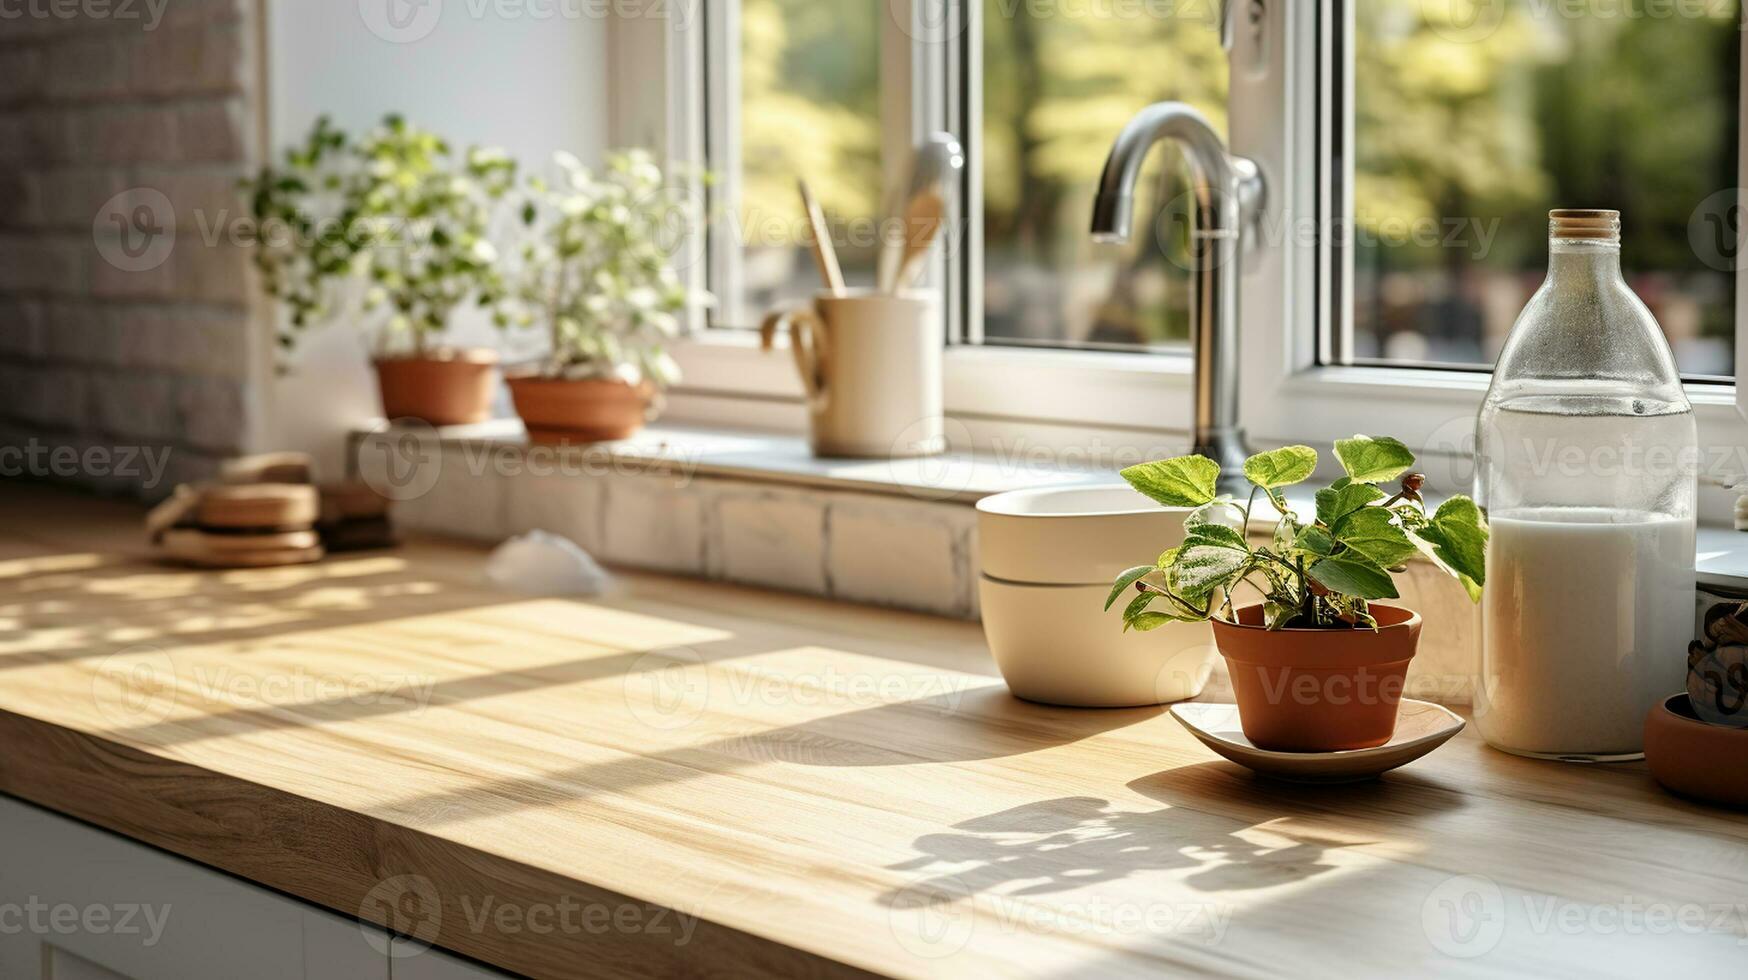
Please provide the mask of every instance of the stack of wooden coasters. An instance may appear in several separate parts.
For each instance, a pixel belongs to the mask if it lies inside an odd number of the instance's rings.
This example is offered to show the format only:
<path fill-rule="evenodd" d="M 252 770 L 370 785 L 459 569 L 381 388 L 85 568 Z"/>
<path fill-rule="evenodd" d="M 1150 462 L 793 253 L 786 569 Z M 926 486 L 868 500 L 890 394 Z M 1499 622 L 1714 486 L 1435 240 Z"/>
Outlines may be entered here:
<path fill-rule="evenodd" d="M 173 495 L 147 515 L 148 536 L 165 559 L 202 567 L 269 567 L 318 561 L 328 552 L 392 546 L 396 541 L 389 515 L 389 502 L 363 483 L 346 483 L 318 487 L 312 484 L 310 458 L 301 453 L 277 453 L 236 460 L 223 467 L 219 483 L 179 486 Z"/>
<path fill-rule="evenodd" d="M 163 556 L 173 561 L 204 567 L 267 567 L 319 561 L 326 553 L 314 528 L 321 508 L 316 488 L 307 484 L 262 483 L 258 484 L 183 486 L 148 516 L 148 532 Z"/>
<path fill-rule="evenodd" d="M 321 510 L 317 528 L 326 549 L 336 552 L 373 549 L 391 547 L 398 543 L 390 517 L 390 502 L 364 482 L 339 483 L 320 486 Z"/>

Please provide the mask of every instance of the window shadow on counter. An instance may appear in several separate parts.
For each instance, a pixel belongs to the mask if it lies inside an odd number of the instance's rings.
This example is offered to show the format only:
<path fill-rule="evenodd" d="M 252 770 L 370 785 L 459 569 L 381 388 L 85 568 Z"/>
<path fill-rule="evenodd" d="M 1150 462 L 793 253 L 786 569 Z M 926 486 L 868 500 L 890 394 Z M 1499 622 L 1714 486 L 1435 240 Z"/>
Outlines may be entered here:
<path fill-rule="evenodd" d="M 903 767 L 1005 758 L 1067 745 L 1153 718 L 1159 709 L 1080 711 L 1031 704 L 1015 698 L 997 683 L 949 695 L 937 695 L 826 715 L 808 721 L 743 736 L 734 736 L 652 753 L 628 753 L 619 758 L 528 776 L 482 780 L 461 789 L 403 798 L 372 809 L 376 815 L 441 822 L 464 819 L 478 809 L 551 806 L 690 780 L 731 775 L 769 764 L 823 768 Z"/>

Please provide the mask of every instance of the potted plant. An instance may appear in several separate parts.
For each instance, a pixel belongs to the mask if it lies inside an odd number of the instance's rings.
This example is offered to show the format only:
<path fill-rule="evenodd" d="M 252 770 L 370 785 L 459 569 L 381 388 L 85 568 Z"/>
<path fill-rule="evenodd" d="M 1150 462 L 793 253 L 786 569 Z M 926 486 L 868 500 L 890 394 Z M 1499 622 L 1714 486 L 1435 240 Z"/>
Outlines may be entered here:
<path fill-rule="evenodd" d="M 445 140 L 391 114 L 377 130 L 356 143 L 322 118 L 304 146 L 288 153 L 283 169 L 268 168 L 247 184 L 263 234 L 255 259 L 268 293 L 284 302 L 291 313 L 279 339 L 282 350 L 292 350 L 300 333 L 329 311 L 335 286 L 363 279 L 362 314 L 386 312 L 372 352 L 386 418 L 417 418 L 436 425 L 465 424 L 489 418 L 498 357 L 494 350 L 452 346 L 443 339 L 464 303 L 495 309 L 505 291 L 489 229 L 494 208 L 514 186 L 517 164 L 500 151 L 472 147 L 458 164 Z"/>
<path fill-rule="evenodd" d="M 1292 446 L 1252 456 L 1243 469 L 1252 489 L 1245 503 L 1215 493 L 1219 465 L 1201 456 L 1187 456 L 1135 466 L 1121 474 L 1136 490 L 1169 507 L 1192 507 L 1183 544 L 1164 553 L 1155 564 L 1133 568 L 1118 576 L 1105 608 L 1131 589 L 1138 591 L 1122 613 L 1124 629 L 1150 630 L 1173 621 L 1211 621 L 1217 646 L 1227 661 L 1245 735 L 1257 748 L 1279 751 L 1332 751 L 1380 746 L 1391 738 L 1408 666 L 1415 654 L 1422 620 L 1414 611 L 1382 601 L 1399 598 L 1392 576 L 1414 555 L 1423 555 L 1457 578 L 1477 602 L 1482 591 L 1488 528 L 1479 507 L 1467 496 L 1453 496 L 1429 512 L 1421 495 L 1425 477 L 1411 471 L 1414 454 L 1395 439 L 1360 436 L 1335 442 L 1335 453 L 1347 475 L 1315 493 L 1315 516 L 1305 520 L 1291 510 L 1280 492 L 1313 476 L 1319 456 L 1310 446 Z M 1239 528 L 1247 528 L 1259 495 L 1281 514 L 1267 542 L 1255 546 Z M 1262 601 L 1239 605 L 1236 595 L 1243 585 L 1253 589 Z M 1400 481 L 1392 492 L 1381 487 Z"/>
<path fill-rule="evenodd" d="M 664 346 L 681 332 L 681 315 L 692 305 L 710 302 L 709 294 L 688 288 L 674 268 L 672 251 L 698 233 L 701 224 L 682 185 L 667 178 L 646 151 L 612 152 L 598 176 L 569 153 L 555 157 L 556 180 L 532 179 L 522 219 L 532 233 L 522 252 L 523 266 L 514 293 L 521 306 L 520 323 L 545 331 L 549 352 L 535 368 L 508 378 L 513 401 L 533 440 L 547 442 L 593 442 L 626 438 L 639 430 L 654 411 L 661 392 L 680 377 L 678 367 Z"/>

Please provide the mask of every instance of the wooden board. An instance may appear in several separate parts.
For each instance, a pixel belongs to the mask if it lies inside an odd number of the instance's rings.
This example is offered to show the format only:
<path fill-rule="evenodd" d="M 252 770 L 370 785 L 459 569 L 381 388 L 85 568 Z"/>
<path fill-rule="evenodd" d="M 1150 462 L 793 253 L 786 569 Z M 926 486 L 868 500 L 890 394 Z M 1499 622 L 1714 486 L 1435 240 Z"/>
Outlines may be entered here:
<path fill-rule="evenodd" d="M 1639 766 L 1583 767 L 1522 760 L 1487 750 L 1472 733 L 1374 784 L 1308 788 L 1263 782 L 1200 747 L 1161 710 L 1077 711 L 1019 703 L 1000 684 L 975 626 L 692 581 L 628 575 L 619 594 L 595 602 L 511 597 L 482 585 L 482 550 L 434 541 L 297 568 L 223 572 L 171 570 L 147 562 L 135 508 L 10 486 L 0 499 L 0 790 L 490 964 L 536 976 L 687 974 L 1142 975 L 1735 975 L 1748 960 L 1748 818 L 1665 796 Z"/>

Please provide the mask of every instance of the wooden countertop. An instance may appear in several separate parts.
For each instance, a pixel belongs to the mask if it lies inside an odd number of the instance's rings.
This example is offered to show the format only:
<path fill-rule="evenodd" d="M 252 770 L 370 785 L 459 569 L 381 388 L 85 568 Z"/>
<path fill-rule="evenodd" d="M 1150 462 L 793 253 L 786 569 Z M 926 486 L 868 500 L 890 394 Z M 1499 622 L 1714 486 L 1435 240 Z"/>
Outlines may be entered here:
<path fill-rule="evenodd" d="M 1232 975 L 1737 975 L 1748 961 L 1748 819 L 1663 795 L 1638 765 L 1591 767 L 1531 762 L 1488 751 L 1472 733 L 1377 783 L 1310 789 L 1260 781 L 1198 746 L 1162 710 L 1074 711 L 1025 704 L 1005 693 L 974 626 L 684 580 L 627 575 L 619 594 L 599 602 L 519 598 L 481 584 L 482 550 L 437 541 L 295 569 L 216 573 L 163 568 L 145 561 L 136 508 L 15 484 L 0 493 L 0 790 L 374 923 L 414 906 L 399 928 L 484 961 L 536 976 L 685 974 L 1156 975 L 1193 971 Z"/>

